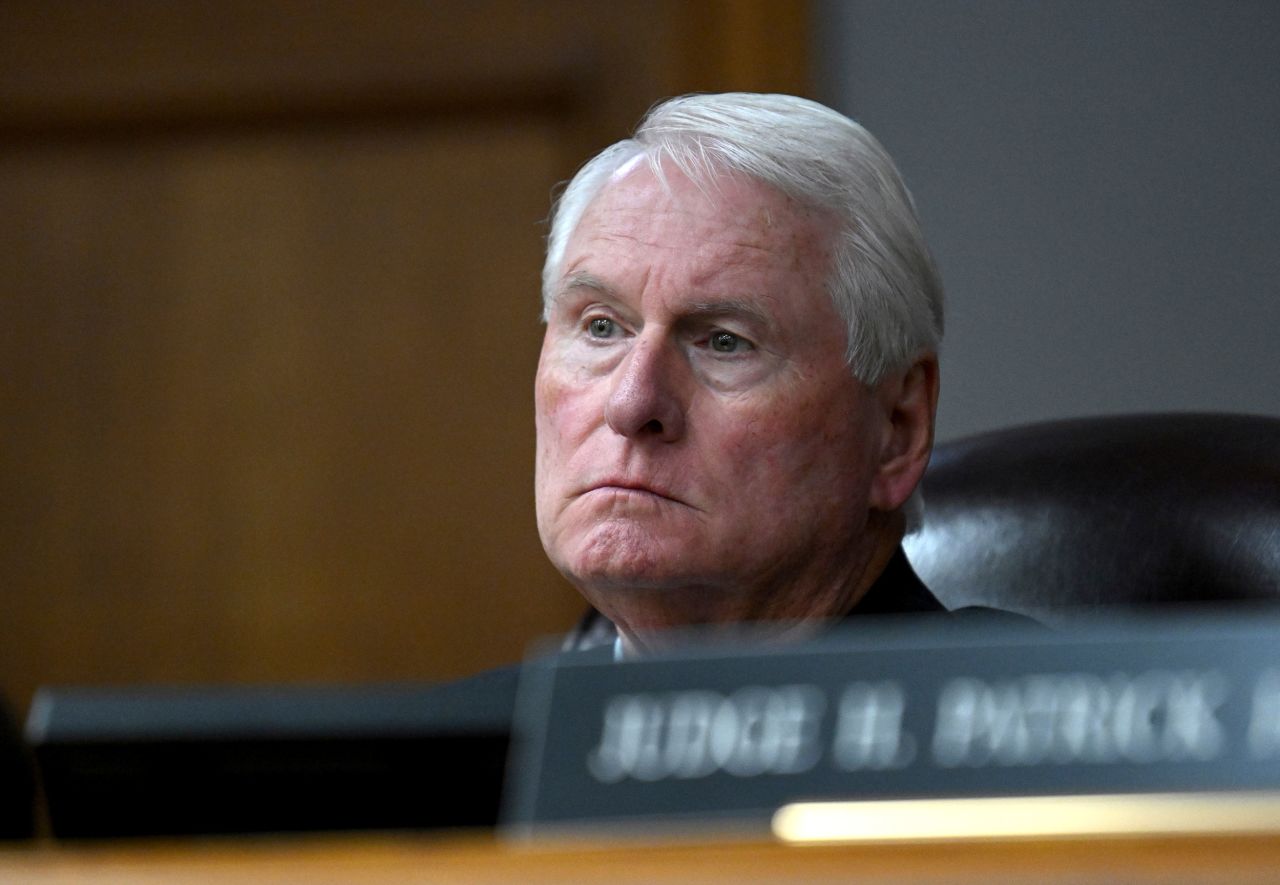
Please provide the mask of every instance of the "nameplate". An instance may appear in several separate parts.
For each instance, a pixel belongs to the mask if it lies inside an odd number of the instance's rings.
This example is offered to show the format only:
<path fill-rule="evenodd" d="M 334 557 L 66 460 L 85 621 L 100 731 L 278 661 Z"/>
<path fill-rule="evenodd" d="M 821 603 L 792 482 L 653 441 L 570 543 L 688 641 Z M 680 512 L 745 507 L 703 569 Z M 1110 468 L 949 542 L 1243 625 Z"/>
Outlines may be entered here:
<path fill-rule="evenodd" d="M 1280 777 L 1280 620 L 1245 622 L 1168 620 L 1059 633 L 985 624 L 857 629 L 799 647 L 713 648 L 620 664 L 585 653 L 532 662 L 521 679 L 505 818 L 516 830 L 646 821 L 679 826 L 698 821 L 763 828 L 777 808 L 796 801 L 945 797 L 1144 793 L 1276 789 Z"/>

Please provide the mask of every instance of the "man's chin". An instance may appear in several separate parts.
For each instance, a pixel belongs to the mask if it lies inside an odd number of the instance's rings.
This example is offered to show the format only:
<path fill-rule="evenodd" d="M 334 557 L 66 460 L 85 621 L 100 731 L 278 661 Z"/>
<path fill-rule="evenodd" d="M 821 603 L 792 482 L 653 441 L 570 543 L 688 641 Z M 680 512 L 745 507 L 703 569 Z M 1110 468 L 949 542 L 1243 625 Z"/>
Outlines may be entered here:
<path fill-rule="evenodd" d="M 723 547 L 698 524 L 681 519 L 640 519 L 616 518 L 561 524 L 561 531 L 544 540 L 549 557 L 562 574 L 589 599 L 598 593 L 678 591 L 685 588 L 705 586 L 709 577 L 716 580 L 733 570 L 731 563 L 724 562 Z"/>
<path fill-rule="evenodd" d="M 662 543 L 657 539 L 651 538 L 642 544 L 635 543 L 602 545 L 598 543 L 585 544 L 561 557 L 552 557 L 554 562 L 567 579 L 586 594 L 589 588 L 597 588 L 602 591 L 662 591 L 698 583 L 684 543 Z"/>
<path fill-rule="evenodd" d="M 586 594 L 589 588 L 607 592 L 644 591 L 658 591 L 680 587 L 688 584 L 688 576 L 681 573 L 661 556 L 633 556 L 615 557 L 603 561 L 593 556 L 572 559 L 560 569 L 571 582 Z"/>

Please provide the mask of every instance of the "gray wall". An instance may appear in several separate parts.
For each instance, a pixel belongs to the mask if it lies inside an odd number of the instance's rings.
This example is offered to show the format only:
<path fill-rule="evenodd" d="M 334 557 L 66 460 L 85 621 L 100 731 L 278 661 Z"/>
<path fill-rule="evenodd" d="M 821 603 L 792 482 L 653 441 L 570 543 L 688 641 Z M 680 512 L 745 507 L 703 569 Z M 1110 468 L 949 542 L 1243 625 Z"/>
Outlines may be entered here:
<path fill-rule="evenodd" d="M 949 327 L 944 347 L 940 439 L 1039 419 L 1126 411 L 1219 410 L 1280 414 L 1280 368 L 1276 366 L 1280 295 L 1280 2 L 1030 2 L 1026 0 L 864 0 L 819 4 L 819 97 L 866 124 L 894 154 L 914 194 L 947 287 Z"/>

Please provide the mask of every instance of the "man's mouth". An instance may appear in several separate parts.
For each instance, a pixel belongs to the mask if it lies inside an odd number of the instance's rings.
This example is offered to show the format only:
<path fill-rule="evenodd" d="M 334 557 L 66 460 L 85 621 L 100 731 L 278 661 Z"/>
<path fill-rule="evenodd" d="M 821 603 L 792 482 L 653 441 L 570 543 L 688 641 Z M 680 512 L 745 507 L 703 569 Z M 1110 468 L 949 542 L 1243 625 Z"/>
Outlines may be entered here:
<path fill-rule="evenodd" d="M 615 492 L 639 494 L 647 495 L 681 504 L 686 503 L 663 488 L 641 482 L 617 479 L 607 479 L 593 484 L 586 489 L 583 494 L 599 491 L 607 492 L 611 491 Z"/>

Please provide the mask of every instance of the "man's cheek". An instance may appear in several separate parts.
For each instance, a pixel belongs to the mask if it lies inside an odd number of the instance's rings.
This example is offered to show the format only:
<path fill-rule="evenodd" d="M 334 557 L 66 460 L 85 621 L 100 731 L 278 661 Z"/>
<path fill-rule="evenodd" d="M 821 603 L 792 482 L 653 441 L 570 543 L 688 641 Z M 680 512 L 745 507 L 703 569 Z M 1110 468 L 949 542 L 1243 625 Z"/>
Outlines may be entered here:
<path fill-rule="evenodd" d="M 546 418 L 557 409 L 563 396 L 563 387 L 554 380 L 549 372 L 540 366 L 535 382 L 535 409 L 540 430 Z"/>
<path fill-rule="evenodd" d="M 744 472 L 774 471 L 794 454 L 794 450 L 800 442 L 794 437 L 798 428 L 780 420 L 771 412 L 730 415 L 724 423 L 732 431 L 721 434 L 720 449 Z"/>
<path fill-rule="evenodd" d="M 550 369 L 539 373 L 535 389 L 535 407 L 540 417 L 550 421 L 564 431 L 589 420 L 593 410 L 602 414 L 603 403 L 594 403 L 599 399 L 597 385 L 574 380 L 558 369 Z"/>

